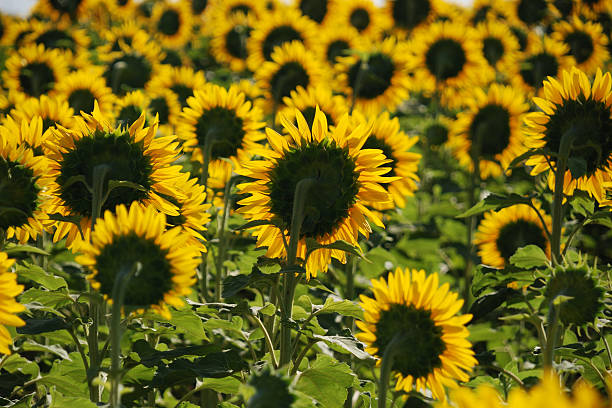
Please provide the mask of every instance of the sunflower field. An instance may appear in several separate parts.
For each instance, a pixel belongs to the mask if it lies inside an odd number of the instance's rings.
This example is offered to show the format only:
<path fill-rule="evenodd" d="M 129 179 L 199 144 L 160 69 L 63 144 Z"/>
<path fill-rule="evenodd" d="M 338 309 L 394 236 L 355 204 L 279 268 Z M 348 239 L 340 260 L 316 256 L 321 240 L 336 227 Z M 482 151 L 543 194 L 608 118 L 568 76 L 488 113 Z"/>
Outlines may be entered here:
<path fill-rule="evenodd" d="M 612 38 L 612 0 L 475 0 L 469 8 L 438 0 L 38 0 L 27 19 L 0 15 L 0 407 L 90 408 L 94 407 L 207 408 L 612 408 Z"/>

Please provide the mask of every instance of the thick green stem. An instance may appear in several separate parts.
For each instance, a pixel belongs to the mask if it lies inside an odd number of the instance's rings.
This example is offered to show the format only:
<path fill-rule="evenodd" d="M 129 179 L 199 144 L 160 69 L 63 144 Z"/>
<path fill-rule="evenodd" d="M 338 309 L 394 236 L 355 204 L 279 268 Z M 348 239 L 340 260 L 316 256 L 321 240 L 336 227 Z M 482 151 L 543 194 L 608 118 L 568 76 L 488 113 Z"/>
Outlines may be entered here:
<path fill-rule="evenodd" d="M 203 156 L 203 163 L 200 174 L 200 184 L 204 186 L 205 191 L 208 195 L 208 189 L 209 167 L 211 159 L 213 146 L 215 141 L 212 130 L 205 135 L 204 145 L 200 146 Z M 202 261 L 199 266 L 199 272 L 200 296 L 203 301 L 209 301 L 208 296 L 208 275 L 206 257 L 207 259 L 207 254 L 202 254 Z"/>
<path fill-rule="evenodd" d="M 226 184 L 224 194 L 224 206 L 222 210 L 222 214 L 218 230 L 218 240 L 219 238 L 218 254 L 216 262 L 215 289 L 215 302 L 221 302 L 222 282 L 224 269 L 223 265 L 226 256 L 227 244 L 225 234 L 227 227 L 227 221 L 231 205 L 232 205 L 231 198 L 231 190 L 234 179 L 230 179 Z"/>
<path fill-rule="evenodd" d="M 308 190 L 317 180 L 310 178 L 300 180 L 297 184 L 294 195 L 290 233 L 289 249 L 287 255 L 287 266 L 290 269 L 284 273 L 283 299 L 280 300 L 282 305 L 281 312 L 282 319 L 281 324 L 280 367 L 290 363 L 292 357 L 291 330 L 290 322 L 292 315 L 293 299 L 296 285 L 295 272 L 290 268 L 296 265 L 297 259 L 297 252 L 302 223 L 304 219 L 304 208 Z"/>
<path fill-rule="evenodd" d="M 121 405 L 120 398 L 121 378 L 122 376 L 120 364 L 122 331 L 121 326 L 121 315 L 126 291 L 131 277 L 138 274 L 141 268 L 141 263 L 136 263 L 135 265 L 123 268 L 118 272 L 113 286 L 112 297 L 112 309 L 110 333 L 111 339 L 111 364 L 110 379 L 111 385 L 110 404 L 111 408 L 119 408 Z"/>
<path fill-rule="evenodd" d="M 378 396 L 378 408 L 386 408 L 386 396 L 392 368 L 395 358 L 404 342 L 404 335 L 398 332 L 392 339 L 385 349 L 382 357 L 381 366 Z"/>
<path fill-rule="evenodd" d="M 561 251 L 561 236 L 563 213 L 563 208 L 562 206 L 564 198 L 563 189 L 566 170 L 572 143 L 575 133 L 572 128 L 564 133 L 561 139 L 559 150 L 556 163 L 554 194 L 553 198 L 552 217 L 551 248 L 551 259 L 554 265 L 558 265 L 562 262 Z"/>
<path fill-rule="evenodd" d="M 559 311 L 560 305 L 555 304 L 554 301 L 551 304 L 550 319 L 549 324 L 546 336 L 546 342 L 544 347 L 543 356 L 543 362 L 544 368 L 552 368 L 553 363 L 554 359 L 554 353 L 558 336 L 560 323 L 559 320 Z"/>

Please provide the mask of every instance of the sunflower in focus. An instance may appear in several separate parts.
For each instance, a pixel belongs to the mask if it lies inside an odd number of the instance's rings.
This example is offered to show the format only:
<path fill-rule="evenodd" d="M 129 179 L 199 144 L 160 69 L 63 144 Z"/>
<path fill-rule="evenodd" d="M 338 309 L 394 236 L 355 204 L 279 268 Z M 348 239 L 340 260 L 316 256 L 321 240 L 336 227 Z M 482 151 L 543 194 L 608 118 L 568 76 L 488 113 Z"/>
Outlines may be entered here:
<path fill-rule="evenodd" d="M 399 118 L 390 118 L 389 112 L 386 111 L 369 119 L 373 121 L 372 132 L 363 145 L 362 149 L 379 149 L 391 161 L 384 166 L 391 169 L 385 176 L 397 179 L 389 183 L 386 187 L 392 198 L 392 202 L 384 203 L 369 203 L 372 207 L 378 210 L 391 209 L 397 207 L 401 208 L 405 207 L 407 196 L 413 196 L 419 180 L 417 173 L 421 154 L 409 151 L 418 142 L 418 137 L 410 137 L 400 130 Z M 352 115 L 357 123 L 367 120 L 356 110 Z"/>
<path fill-rule="evenodd" d="M 147 93 L 154 92 L 164 89 L 168 89 L 175 93 L 181 106 L 186 107 L 188 98 L 194 95 L 194 90 L 203 88 L 206 83 L 203 71 L 196 71 L 190 67 L 167 67 L 163 66 L 159 71 L 151 80 L 146 89 Z"/>
<path fill-rule="evenodd" d="M 368 115 L 375 115 L 383 109 L 394 111 L 403 101 L 409 98 L 408 89 L 410 85 L 410 81 L 406 56 L 408 51 L 405 43 L 399 42 L 393 37 L 388 37 L 381 42 L 369 43 L 360 50 L 364 52 L 340 58 L 335 67 L 337 73 L 336 82 L 336 89 L 345 92 L 348 100 L 352 102 L 354 108 Z"/>
<path fill-rule="evenodd" d="M 276 123 L 280 124 L 283 116 L 293 120 L 294 125 L 298 125 L 295 119 L 295 113 L 297 109 L 305 118 L 309 126 L 312 126 L 317 106 L 326 117 L 329 126 L 335 126 L 339 121 L 341 117 L 349 111 L 349 107 L 346 101 L 342 96 L 333 94 L 330 88 L 326 86 L 312 87 L 305 89 L 300 86 L 297 89 L 290 92 L 290 96 L 283 98 L 284 106 L 276 115 Z"/>
<path fill-rule="evenodd" d="M 379 359 L 376 365 L 380 365 L 382 356 L 390 343 L 399 341 L 398 354 L 391 368 L 395 373 L 396 384 L 394 390 L 408 392 L 414 390 L 421 392 L 430 391 L 435 399 L 444 401 L 446 397 L 444 386 L 457 388 L 456 380 L 465 381 L 470 379 L 468 374 L 477 363 L 468 340 L 469 332 L 465 325 L 471 320 L 472 315 L 456 315 L 463 305 L 457 294 L 449 291 L 448 282 L 440 286 L 438 274 L 434 273 L 427 276 L 424 270 L 403 270 L 399 268 L 389 274 L 387 279 L 371 280 L 374 299 L 360 294 L 360 304 L 365 312 L 363 321 L 356 321 L 357 327 L 363 331 L 355 336 L 367 345 L 365 350 Z"/>
<path fill-rule="evenodd" d="M 510 258 L 519 248 L 529 245 L 535 245 L 542 249 L 550 259 L 550 245 L 547 232 L 552 230 L 552 218 L 542 210 L 539 203 L 534 203 L 537 210 L 525 204 L 514 205 L 500 210 L 487 212 L 477 228 L 474 242 L 478 247 L 478 254 L 485 265 L 495 268 L 502 269 L 509 263 Z M 542 215 L 545 225 L 539 217 L 538 212 Z"/>
<path fill-rule="evenodd" d="M 340 57 L 348 56 L 351 50 L 359 48 L 362 42 L 357 30 L 351 27 L 343 26 L 342 27 L 331 24 L 320 30 L 314 50 L 320 61 L 327 62 L 329 68 L 333 68 Z"/>
<path fill-rule="evenodd" d="M 108 211 L 96 223 L 90 242 L 85 242 L 79 249 L 82 255 L 76 257 L 78 262 L 92 271 L 87 277 L 93 287 L 110 300 L 117 275 L 123 271 L 131 271 L 138 262 L 141 266 L 139 273 L 133 274 L 129 280 L 123 306 L 141 312 L 149 308 L 166 319 L 171 317 L 168 306 L 180 307 L 184 305 L 182 297 L 191 293 L 190 287 L 195 283 L 196 269 L 199 263 L 200 249 L 190 243 L 191 236 L 178 227 L 166 230 L 166 216 L 153 208 L 136 203 L 132 203 L 128 210 L 125 205 L 119 205 L 114 212 Z"/>
<path fill-rule="evenodd" d="M 23 141 L 33 148 L 37 156 L 47 150 L 44 141 L 51 137 L 52 131 L 56 125 L 60 125 L 64 127 L 70 127 L 73 122 L 73 116 L 74 112 L 66 100 L 57 97 L 53 98 L 41 94 L 40 98 L 29 98 L 18 104 L 2 122 L 4 124 L 11 120 L 14 123 L 12 127 L 18 126 L 23 121 L 29 122 L 34 118 L 39 116 L 42 120 L 42 132 L 41 139 L 37 139 L 37 134 L 29 133 L 31 139 Z"/>
<path fill-rule="evenodd" d="M 201 89 L 195 91 L 195 96 L 188 99 L 188 107 L 183 110 L 179 125 L 178 133 L 184 141 L 183 150 L 192 153 L 191 160 L 203 163 L 204 157 L 203 146 L 210 146 L 210 157 L 211 161 L 229 158 L 237 168 L 244 161 L 248 161 L 250 157 L 250 151 L 259 147 L 259 141 L 263 140 L 264 136 L 260 129 L 264 126 L 261 111 L 245 100 L 245 94 L 239 91 L 237 86 L 233 85 L 227 90 L 220 86 L 208 83 Z"/>
<path fill-rule="evenodd" d="M 240 72 L 245 70 L 246 66 L 246 60 L 248 56 L 247 41 L 253 28 L 253 21 L 251 15 L 245 15 L 241 13 L 237 13 L 224 20 L 219 21 L 218 25 L 215 30 L 213 38 L 211 40 L 211 52 L 217 62 L 229 65 L 232 71 Z"/>
<path fill-rule="evenodd" d="M 2 74 L 4 85 L 9 91 L 17 94 L 21 100 L 27 97 L 38 97 L 43 94 L 47 94 L 55 88 L 58 81 L 68 74 L 68 59 L 62 51 L 56 49 L 48 50 L 42 45 L 36 45 L 32 44 L 21 48 L 11 53 L 9 57 L 6 61 L 6 68 Z"/>
<path fill-rule="evenodd" d="M 330 77 L 329 73 L 312 52 L 306 50 L 302 43 L 295 41 L 276 48 L 272 55 L 272 61 L 267 61 L 255 73 L 255 78 L 259 87 L 265 91 L 264 108 L 266 113 L 271 112 L 282 106 L 285 97 L 290 96 L 291 91 L 295 90 L 300 86 L 304 88 L 322 86 L 324 81 Z"/>
<path fill-rule="evenodd" d="M 179 215 L 176 205 L 169 201 L 166 197 L 181 197 L 182 195 L 177 185 L 180 174 L 180 166 L 171 166 L 179 154 L 178 141 L 174 136 L 156 137 L 157 122 L 153 121 L 149 127 L 144 127 L 145 117 L 144 113 L 129 128 L 113 126 L 111 120 L 103 115 L 96 102 L 92 115 L 83 113 L 75 119 L 75 124 L 69 129 L 60 127 L 55 133 L 54 143 L 49 143 L 51 163 L 49 173 L 54 179 L 53 191 L 54 197 L 53 204 L 55 211 L 64 216 L 77 217 L 81 219 L 80 227 L 68 222 L 59 222 L 53 238 L 55 242 L 67 236 L 69 245 L 80 242 L 82 238 L 88 239 L 93 211 L 92 195 L 88 186 L 93 186 L 94 174 L 105 170 L 103 177 L 104 188 L 108 189 L 108 180 L 125 181 L 141 186 L 137 189 L 125 186 L 118 187 L 111 190 L 101 208 L 101 212 L 114 210 L 118 204 L 129 205 L 133 202 L 139 202 L 172 216 Z M 71 182 L 76 177 L 84 177 L 87 186 L 82 182 Z"/>
<path fill-rule="evenodd" d="M 525 138 L 521 129 L 523 119 L 529 108 L 521 92 L 510 87 L 497 84 L 493 84 L 486 93 L 482 88 L 477 88 L 472 91 L 472 98 L 466 101 L 467 109 L 459 113 L 452 127 L 449 142 L 453 149 L 453 154 L 458 160 L 460 164 L 474 171 L 473 156 L 479 161 L 479 173 L 481 178 L 498 177 L 502 175 L 513 159 L 526 151 Z"/>
<path fill-rule="evenodd" d="M 520 46 L 518 42 L 507 25 L 501 22 L 489 21 L 477 26 L 478 33 L 480 41 L 482 53 L 489 65 L 499 73 L 510 79 L 517 73 L 517 60 L 519 56 L 519 50 Z"/>
<path fill-rule="evenodd" d="M 114 117 L 118 127 L 123 127 L 128 128 L 139 119 L 142 114 L 145 118 L 144 126 L 148 126 L 149 118 L 148 109 L 150 101 L 146 94 L 141 91 L 133 91 L 118 99 L 114 109 Z"/>
<path fill-rule="evenodd" d="M 370 0 L 355 0 L 351 1 L 339 1 L 333 4 L 329 26 L 352 27 L 363 37 L 373 41 L 377 41 L 381 39 L 381 34 L 386 30 L 390 29 L 393 24 L 387 13 L 380 9 Z"/>
<path fill-rule="evenodd" d="M 272 55 L 276 48 L 292 42 L 301 42 L 306 50 L 312 50 L 318 29 L 316 24 L 308 18 L 300 14 L 297 10 L 290 8 L 283 8 L 275 12 L 267 14 L 264 18 L 256 22 L 250 35 L 247 44 L 248 56 L 247 63 L 250 70 L 256 72 L 267 61 L 273 61 Z"/>
<path fill-rule="evenodd" d="M 437 22 L 420 31 L 411 39 L 409 47 L 414 54 L 410 65 L 414 70 L 414 77 L 412 81 L 414 90 L 421 91 L 427 94 L 438 92 L 442 94 L 442 103 L 452 107 L 461 103 L 458 90 L 465 87 L 481 85 L 493 79 L 494 73 L 482 55 L 478 41 L 478 34 L 476 30 L 463 24 L 450 22 Z"/>
<path fill-rule="evenodd" d="M 20 327 L 25 325 L 24 321 L 15 314 L 26 310 L 26 307 L 18 303 L 15 299 L 24 289 L 23 285 L 17 285 L 17 275 L 9 271 L 15 260 L 9 259 L 6 253 L 0 251 L 0 345 L 0 354 L 11 354 L 10 346 L 12 343 L 12 338 L 5 326 Z"/>
<path fill-rule="evenodd" d="M 42 155 L 36 156 L 33 149 L 28 146 L 28 142 L 42 140 L 42 121 L 41 117 L 35 117 L 29 122 L 23 121 L 18 125 L 12 120 L 7 120 L 4 125 L 0 127 L 0 206 L 3 210 L 0 214 L 0 236 L 4 230 L 7 238 L 15 237 L 20 243 L 25 243 L 31 238 L 35 239 L 49 224 L 47 215 L 50 211 L 51 197 L 49 193 L 51 182 L 49 175 L 49 163 L 47 158 Z"/>
<path fill-rule="evenodd" d="M 106 86 L 106 80 L 100 75 L 98 70 L 89 69 L 74 72 L 67 75 L 60 79 L 55 88 L 54 96 L 66 100 L 75 113 L 79 113 L 83 111 L 87 113 L 92 113 L 94 106 L 96 100 L 103 112 L 110 112 L 116 99 L 110 88 Z"/>
<path fill-rule="evenodd" d="M 188 4 L 184 2 L 176 2 L 162 1 L 154 5 L 150 21 L 151 26 L 157 36 L 160 40 L 161 45 L 170 48 L 182 48 L 191 38 L 193 22 L 191 12 Z"/>
<path fill-rule="evenodd" d="M 526 146 L 533 149 L 543 148 L 554 153 L 559 153 L 562 137 L 571 137 L 569 160 L 578 161 L 584 166 L 583 171 L 573 173 L 571 168 L 564 173 L 563 193 L 571 197 L 575 189 L 586 191 L 600 203 L 605 200 L 607 186 L 612 180 L 611 162 L 612 158 L 612 79 L 609 71 L 604 74 L 598 69 L 592 84 L 584 72 L 574 68 L 561 72 L 560 80 L 550 77 L 545 81 L 543 86 L 545 98 L 534 98 L 535 104 L 542 110 L 528 114 L 525 121 Z M 540 154 L 530 157 L 525 164 L 533 167 L 531 171 L 532 175 L 548 172 L 548 183 L 550 188 L 554 189 L 555 173 L 549 165 L 555 166 L 555 159 Z"/>
<path fill-rule="evenodd" d="M 601 25 L 590 21 L 584 22 L 577 16 L 573 16 L 569 21 L 561 21 L 553 26 L 554 32 L 551 37 L 562 42 L 569 46 L 569 54 L 573 56 L 577 64 L 576 67 L 584 71 L 589 75 L 594 74 L 596 70 L 609 61 L 610 57 L 607 47 L 609 41 L 607 36 L 603 32 Z"/>
<path fill-rule="evenodd" d="M 322 244 L 328 244 L 343 239 L 356 247 L 359 232 L 367 237 L 371 231 L 367 218 L 384 229 L 381 220 L 366 207 L 365 203 L 390 201 L 390 196 L 380 184 L 396 180 L 382 175 L 391 169 L 383 167 L 389 161 L 380 150 L 362 149 L 372 128 L 363 122 L 350 132 L 348 115 L 344 116 L 333 130 L 329 129 L 325 115 L 317 109 L 314 117 L 313 126 L 309 127 L 303 115 L 296 111 L 297 127 L 287 118 L 282 118 L 282 125 L 288 136 L 283 136 L 269 128 L 265 129 L 270 149 L 262 148 L 256 152 L 263 160 L 253 160 L 244 163 L 237 173 L 254 180 L 237 186 L 242 194 L 251 194 L 237 203 L 242 206 L 237 210 L 249 220 L 278 220 L 280 227 L 265 225 L 258 227 L 254 234 L 257 238 L 257 247 L 267 247 L 266 257 L 286 257 L 283 234 L 289 239 L 295 191 L 300 182 L 307 179 L 315 184 L 305 192 L 304 215 L 297 251 L 297 258 L 306 259 L 306 239 L 313 239 Z M 307 278 L 316 277 L 318 271 L 326 272 L 332 257 L 346 263 L 346 253 L 340 250 L 320 249 L 311 253 L 305 263 Z"/>
<path fill-rule="evenodd" d="M 417 29 L 425 26 L 433 21 L 437 12 L 442 5 L 439 0 L 390 0 L 386 2 L 385 11 L 392 20 L 395 29 L 400 33 L 406 35 Z"/>
<path fill-rule="evenodd" d="M 543 82 L 548 76 L 555 77 L 560 74 L 562 70 L 568 69 L 575 63 L 574 58 L 568 55 L 570 50 L 566 44 L 549 37 L 545 37 L 541 38 L 532 33 L 529 37 L 527 49 L 519 59 L 519 74 L 514 76 L 513 85 L 521 89 L 528 94 L 536 93 L 540 96 Z"/>

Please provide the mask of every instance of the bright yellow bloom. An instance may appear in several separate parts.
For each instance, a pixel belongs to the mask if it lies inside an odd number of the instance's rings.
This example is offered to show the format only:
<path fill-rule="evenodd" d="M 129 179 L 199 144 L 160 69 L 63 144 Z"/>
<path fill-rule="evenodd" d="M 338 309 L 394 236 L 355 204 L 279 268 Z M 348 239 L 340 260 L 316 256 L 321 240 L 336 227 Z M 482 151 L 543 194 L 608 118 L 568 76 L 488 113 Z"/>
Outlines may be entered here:
<path fill-rule="evenodd" d="M 25 325 L 24 321 L 15 314 L 26 310 L 25 306 L 21 305 L 15 299 L 23 290 L 23 285 L 18 285 L 16 280 L 17 276 L 15 273 L 11 273 L 9 269 L 15 261 L 14 259 L 9 259 L 6 253 L 0 251 L 0 353 L 5 354 L 11 354 L 9 346 L 13 343 L 10 334 L 5 326 L 21 327 Z"/>

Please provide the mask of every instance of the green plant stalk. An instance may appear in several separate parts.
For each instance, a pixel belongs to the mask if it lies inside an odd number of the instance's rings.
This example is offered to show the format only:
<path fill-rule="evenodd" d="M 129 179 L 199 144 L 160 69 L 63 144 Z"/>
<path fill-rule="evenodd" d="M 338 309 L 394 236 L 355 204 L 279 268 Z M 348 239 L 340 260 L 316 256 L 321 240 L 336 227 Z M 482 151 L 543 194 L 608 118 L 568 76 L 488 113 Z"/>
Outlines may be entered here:
<path fill-rule="evenodd" d="M 572 144 L 575 133 L 573 127 L 564 133 L 561 139 L 556 165 L 555 176 L 555 181 L 552 210 L 551 254 L 551 260 L 554 266 L 562 263 L 561 248 L 561 236 L 563 213 L 563 201 L 564 197 L 563 190 L 565 174 L 567 169 L 567 165 Z"/>
<path fill-rule="evenodd" d="M 378 394 L 378 408 L 386 408 L 386 396 L 392 367 L 395 360 L 395 357 L 401 349 L 400 347 L 404 342 L 404 337 L 402 333 L 397 333 L 392 339 L 385 349 L 382 358 L 380 376 Z"/>
<path fill-rule="evenodd" d="M 466 219 L 467 227 L 467 231 L 466 242 L 468 250 L 464 275 L 463 289 L 464 309 L 467 313 L 472 302 L 471 284 L 474 266 L 473 261 L 474 246 L 473 243 L 474 232 L 476 228 L 476 217 L 473 214 Z M 480 182 L 480 159 L 482 139 L 481 132 L 477 132 L 476 139 L 473 143 L 470 150 L 471 159 L 473 164 L 473 169 L 469 178 L 468 195 L 468 208 L 472 208 L 476 204 L 477 188 Z"/>
<path fill-rule="evenodd" d="M 122 376 L 120 364 L 122 331 L 121 326 L 121 315 L 126 291 L 132 276 L 139 273 L 141 266 L 139 262 L 131 267 L 125 267 L 120 270 L 115 279 L 112 294 L 112 309 L 110 333 L 111 341 L 111 364 L 110 379 L 111 385 L 110 404 L 111 408 L 120 408 L 121 404 L 120 399 L 121 378 Z"/>
<path fill-rule="evenodd" d="M 226 184 L 224 192 L 224 206 L 222 210 L 222 214 L 218 230 L 218 240 L 219 238 L 218 254 L 216 262 L 215 289 L 215 302 L 221 302 L 222 282 L 224 271 L 223 264 L 225 260 L 227 247 L 227 241 L 225 234 L 227 227 L 227 222 L 231 204 L 232 204 L 231 197 L 231 190 L 233 183 L 233 179 L 230 179 Z"/>
<path fill-rule="evenodd" d="M 556 346 L 557 340 L 559 333 L 559 310 L 560 306 L 553 303 L 552 306 L 550 324 L 549 324 L 546 336 L 546 341 L 543 352 L 543 362 L 544 368 L 552 368 L 553 363 L 554 359 L 554 351 Z"/>
<path fill-rule="evenodd" d="M 293 299 L 296 285 L 295 272 L 290 271 L 284 273 L 283 295 L 281 313 L 282 320 L 281 325 L 280 364 L 281 367 L 290 363 L 292 359 L 291 328 L 289 323 L 292 316 Z M 304 218 L 304 206 L 308 191 L 315 182 L 314 178 L 307 178 L 299 181 L 295 187 L 290 234 L 289 250 L 287 254 L 287 267 L 295 266 L 297 261 L 297 250 L 300 237 L 301 228 Z"/>
<path fill-rule="evenodd" d="M 209 175 L 209 165 L 211 160 L 212 150 L 214 143 L 210 130 L 205 137 L 205 144 L 201 147 L 203 154 L 203 164 L 200 173 L 200 184 L 204 186 L 204 190 L 208 195 L 208 189 L 207 187 Z M 208 280 L 206 254 L 202 254 L 202 261 L 199 266 L 199 277 L 200 295 L 203 301 L 208 302 Z"/>

